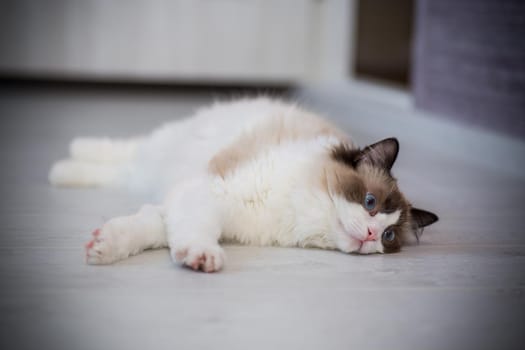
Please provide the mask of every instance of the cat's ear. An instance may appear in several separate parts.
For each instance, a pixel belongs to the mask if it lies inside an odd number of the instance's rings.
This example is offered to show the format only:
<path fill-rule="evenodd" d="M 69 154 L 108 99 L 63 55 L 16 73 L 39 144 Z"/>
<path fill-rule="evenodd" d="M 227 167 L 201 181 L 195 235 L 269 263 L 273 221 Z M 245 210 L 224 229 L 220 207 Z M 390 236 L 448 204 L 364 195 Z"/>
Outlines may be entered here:
<path fill-rule="evenodd" d="M 363 149 L 360 153 L 357 160 L 357 164 L 364 162 L 370 164 L 374 166 L 383 168 L 390 171 L 397 157 L 399 150 L 399 144 L 397 138 L 388 138 L 368 146 Z"/>
<path fill-rule="evenodd" d="M 438 221 L 438 216 L 431 212 L 424 210 L 416 208 L 411 208 L 410 211 L 411 216 L 413 224 L 416 228 L 422 228 L 426 226 L 430 225 Z"/>

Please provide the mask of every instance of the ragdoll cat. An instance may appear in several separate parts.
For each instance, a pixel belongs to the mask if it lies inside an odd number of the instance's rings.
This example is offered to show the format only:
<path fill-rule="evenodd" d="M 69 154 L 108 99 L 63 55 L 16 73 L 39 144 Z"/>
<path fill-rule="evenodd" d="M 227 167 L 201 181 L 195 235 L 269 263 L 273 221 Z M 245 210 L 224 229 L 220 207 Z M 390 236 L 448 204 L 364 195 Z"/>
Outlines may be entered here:
<path fill-rule="evenodd" d="M 158 192 L 164 198 L 161 205 L 145 205 L 135 215 L 113 218 L 93 233 L 94 237 L 86 246 L 86 259 L 89 264 L 108 264 L 152 248 L 169 247 L 172 259 L 196 270 L 211 272 L 221 270 L 225 261 L 225 254 L 218 242 L 231 241 L 243 244 L 312 247 L 364 254 L 397 252 L 410 234 L 436 221 L 437 215 L 412 207 L 400 191 L 390 171 L 398 153 L 398 141 L 392 137 L 361 149 L 357 148 L 346 134 L 327 121 L 294 105 L 267 98 L 257 98 L 217 104 L 200 110 L 192 117 L 164 125 L 147 137 L 125 140 L 78 138 L 73 141 L 70 148 L 71 158 L 57 163 L 52 167 L 49 177 L 52 185 L 76 187 L 115 186 Z"/>

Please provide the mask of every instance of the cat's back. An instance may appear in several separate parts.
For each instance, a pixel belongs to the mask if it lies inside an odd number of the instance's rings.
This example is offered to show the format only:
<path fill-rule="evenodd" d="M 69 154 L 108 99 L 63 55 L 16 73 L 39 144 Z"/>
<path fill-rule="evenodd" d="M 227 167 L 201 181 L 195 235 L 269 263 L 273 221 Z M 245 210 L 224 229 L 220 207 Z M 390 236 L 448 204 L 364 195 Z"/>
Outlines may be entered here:
<path fill-rule="evenodd" d="M 296 141 L 321 137 L 333 137 L 339 140 L 346 140 L 346 136 L 329 122 L 291 103 L 266 97 L 256 97 L 224 102 L 217 102 L 208 107 L 201 108 L 191 117 L 169 123 L 154 131 L 141 148 L 137 162 L 135 182 L 154 183 L 162 188 L 209 171 L 214 175 L 222 176 L 240 166 L 245 162 L 255 158 L 263 151 Z"/>
<path fill-rule="evenodd" d="M 246 98 L 230 101 L 216 102 L 209 106 L 198 109 L 194 114 L 166 124 L 155 130 L 141 147 L 139 154 L 148 159 L 154 158 L 169 161 L 192 159 L 199 164 L 210 161 L 213 156 L 228 146 L 237 144 L 242 147 L 241 138 L 256 138 L 259 143 L 270 143 L 283 142 L 291 138 L 315 137 L 316 134 L 324 134 L 331 133 L 343 137 L 336 128 L 317 116 L 300 108 L 295 104 L 268 97 L 257 97 L 255 98 Z"/>
<path fill-rule="evenodd" d="M 267 120 L 286 115 L 293 105 L 280 100 L 266 97 L 245 98 L 229 101 L 216 102 L 209 106 L 199 108 L 193 114 L 163 125 L 152 132 L 140 146 L 130 172 L 125 175 L 129 177 L 125 180 L 131 188 L 154 188 L 161 191 L 171 184 L 181 181 L 185 178 L 204 172 L 208 167 L 208 162 L 221 150 L 235 143 L 240 137 L 253 132 Z"/>
<path fill-rule="evenodd" d="M 206 148 L 213 148 L 216 152 L 218 148 L 234 141 L 241 133 L 250 132 L 266 120 L 273 117 L 286 114 L 286 111 L 294 106 L 279 100 L 266 97 L 257 98 L 246 98 L 230 101 L 216 102 L 209 106 L 198 108 L 193 114 L 166 124 L 157 129 L 153 132 L 145 145 L 148 151 L 155 151 L 156 147 L 163 148 L 173 146 L 198 146 Z"/>

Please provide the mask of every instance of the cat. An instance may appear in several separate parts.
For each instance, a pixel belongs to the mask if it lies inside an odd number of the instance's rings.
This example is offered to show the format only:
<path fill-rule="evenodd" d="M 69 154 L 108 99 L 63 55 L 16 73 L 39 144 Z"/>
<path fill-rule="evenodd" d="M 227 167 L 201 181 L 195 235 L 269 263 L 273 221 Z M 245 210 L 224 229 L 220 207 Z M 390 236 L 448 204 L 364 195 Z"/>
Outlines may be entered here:
<path fill-rule="evenodd" d="M 353 142 L 348 135 L 326 120 L 294 104 L 265 97 L 257 97 L 217 103 L 197 111 L 192 117 L 166 124 L 145 137 L 118 140 L 103 138 L 76 138 L 70 144 L 70 158 L 53 164 L 49 174 L 51 184 L 64 187 L 88 187 L 111 186 L 143 191 L 155 191 L 162 199 L 162 205 L 145 205 L 134 215 L 114 218 L 93 232 L 93 238 L 86 246 L 86 259 L 88 264 L 109 264 L 152 248 L 169 247 L 172 259 L 195 270 L 210 272 L 219 271 L 225 264 L 225 253 L 219 243 L 228 242 L 256 245 L 274 245 L 290 247 L 313 247 L 362 254 L 398 252 L 411 234 L 439 219 L 435 214 L 412 206 L 400 191 L 391 171 L 399 150 L 398 139 L 389 138 L 360 149 Z"/>

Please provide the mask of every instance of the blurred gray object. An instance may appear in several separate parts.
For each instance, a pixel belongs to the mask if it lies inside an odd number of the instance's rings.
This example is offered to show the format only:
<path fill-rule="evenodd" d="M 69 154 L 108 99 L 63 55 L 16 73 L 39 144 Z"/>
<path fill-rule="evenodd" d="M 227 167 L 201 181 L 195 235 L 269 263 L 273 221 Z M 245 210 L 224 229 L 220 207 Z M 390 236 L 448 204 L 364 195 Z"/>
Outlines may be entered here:
<path fill-rule="evenodd" d="M 466 121 L 471 124 L 478 125 L 524 137 L 525 133 L 525 2 L 521 0 L 417 0 L 413 80 L 413 90 L 417 107 Z"/>

